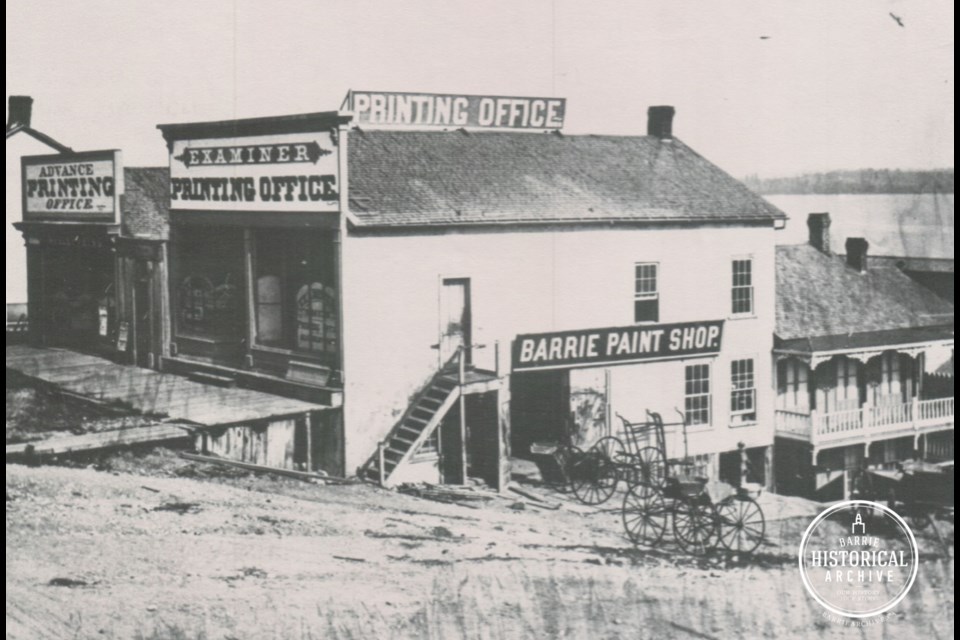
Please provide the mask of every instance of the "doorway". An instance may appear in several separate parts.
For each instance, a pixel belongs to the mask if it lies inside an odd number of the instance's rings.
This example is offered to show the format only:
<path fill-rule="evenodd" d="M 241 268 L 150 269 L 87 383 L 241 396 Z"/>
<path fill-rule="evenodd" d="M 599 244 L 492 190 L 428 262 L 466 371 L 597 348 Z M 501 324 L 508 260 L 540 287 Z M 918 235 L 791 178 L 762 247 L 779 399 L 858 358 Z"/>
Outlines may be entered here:
<path fill-rule="evenodd" d="M 134 354 L 136 366 L 153 369 L 155 357 L 152 346 L 154 333 L 154 310 L 153 299 L 151 295 L 152 273 L 153 264 L 142 260 L 136 260 L 134 268 L 133 307 L 134 329 Z"/>
<path fill-rule="evenodd" d="M 453 357 L 459 348 L 463 350 L 464 364 L 468 366 L 472 364 L 472 320 L 470 282 L 470 278 L 444 278 L 442 282 L 440 298 L 440 326 L 439 355 L 441 368 L 454 364 Z"/>
<path fill-rule="evenodd" d="M 510 377 L 511 415 L 511 450 L 516 457 L 525 458 L 530 457 L 530 446 L 535 442 L 550 442 L 570 445 L 571 430 L 569 370 L 544 370 L 518 373 Z"/>

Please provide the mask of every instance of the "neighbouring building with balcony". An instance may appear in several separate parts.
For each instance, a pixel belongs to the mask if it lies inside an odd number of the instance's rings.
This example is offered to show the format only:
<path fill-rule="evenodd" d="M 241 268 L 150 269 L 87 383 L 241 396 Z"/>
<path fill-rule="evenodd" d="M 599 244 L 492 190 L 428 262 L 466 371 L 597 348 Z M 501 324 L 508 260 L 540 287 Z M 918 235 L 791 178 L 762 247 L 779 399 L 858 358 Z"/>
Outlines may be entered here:
<path fill-rule="evenodd" d="M 869 244 L 862 238 L 847 238 L 844 257 L 831 253 L 828 214 L 822 213 L 809 215 L 810 244 L 777 247 L 777 316 L 774 354 L 776 365 L 775 470 L 777 491 L 834 500 L 848 495 L 855 470 L 871 467 L 886 468 L 909 459 L 946 460 L 954 458 L 953 305 L 911 279 L 900 269 L 888 263 L 872 263 L 868 255 Z"/>

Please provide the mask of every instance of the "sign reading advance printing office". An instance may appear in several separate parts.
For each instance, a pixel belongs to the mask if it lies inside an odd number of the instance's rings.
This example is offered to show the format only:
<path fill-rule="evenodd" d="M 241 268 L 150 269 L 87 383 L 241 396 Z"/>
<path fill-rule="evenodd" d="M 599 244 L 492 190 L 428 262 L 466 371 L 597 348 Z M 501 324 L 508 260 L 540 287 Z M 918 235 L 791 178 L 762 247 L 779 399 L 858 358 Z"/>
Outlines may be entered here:
<path fill-rule="evenodd" d="M 170 163 L 170 192 L 171 208 L 181 210 L 335 212 L 339 210 L 339 181 L 338 148 L 330 131 L 222 139 L 176 140 L 173 144 Z"/>
<path fill-rule="evenodd" d="M 115 150 L 35 156 L 21 157 L 23 213 L 25 221 L 38 221 L 42 220 L 116 223 L 119 209 L 119 196 L 123 191 L 123 176 L 120 152 Z"/>
<path fill-rule="evenodd" d="M 559 98 L 515 97 L 386 92 L 350 91 L 343 107 L 354 113 L 354 123 L 361 125 L 389 125 L 393 126 L 557 130 L 562 128 L 565 116 L 566 100 Z"/>
<path fill-rule="evenodd" d="M 645 325 L 536 334 L 519 335 L 513 343 L 512 366 L 514 371 L 626 363 L 717 354 L 721 347 L 723 320 L 655 325 Z"/>

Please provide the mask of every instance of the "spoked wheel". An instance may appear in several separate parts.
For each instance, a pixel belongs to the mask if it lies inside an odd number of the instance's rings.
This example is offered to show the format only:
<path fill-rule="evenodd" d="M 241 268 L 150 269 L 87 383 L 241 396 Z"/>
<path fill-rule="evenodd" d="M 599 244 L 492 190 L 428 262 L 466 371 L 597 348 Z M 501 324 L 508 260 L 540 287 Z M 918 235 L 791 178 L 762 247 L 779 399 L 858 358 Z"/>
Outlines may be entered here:
<path fill-rule="evenodd" d="M 666 462 L 660 449 L 652 446 L 641 448 L 637 456 L 637 473 L 638 477 L 635 476 L 635 483 L 650 486 L 659 490 L 664 487 L 666 480 Z"/>
<path fill-rule="evenodd" d="M 578 500 L 587 505 L 599 505 L 610 499 L 616 490 L 618 479 L 617 469 L 613 462 L 600 452 L 592 448 L 590 451 L 573 457 L 568 468 L 571 489 Z"/>
<path fill-rule="evenodd" d="M 703 555 L 714 549 L 718 542 L 718 519 L 712 504 L 702 501 L 701 497 L 679 499 L 676 503 L 673 515 L 673 525 L 674 535 L 679 546 L 685 551 L 694 555 Z"/>
<path fill-rule="evenodd" d="M 573 461 L 582 457 L 585 453 L 577 447 L 572 445 L 560 445 L 554 455 L 561 475 L 563 480 L 562 488 L 564 492 L 572 490 L 571 473 L 571 468 Z"/>
<path fill-rule="evenodd" d="M 661 540 L 665 532 L 669 515 L 665 500 L 662 493 L 644 485 L 635 485 L 630 487 L 625 495 L 622 512 L 623 523 L 628 538 L 636 545 L 654 546 Z"/>
<path fill-rule="evenodd" d="M 715 507 L 719 521 L 719 535 L 721 544 L 730 551 L 741 553 L 751 553 L 757 549 L 763 540 L 765 531 L 765 522 L 762 510 L 754 499 L 747 497 L 733 497 L 722 502 Z"/>
<path fill-rule="evenodd" d="M 612 436 L 606 436 L 598 440 L 591 450 L 600 452 L 609 460 L 619 467 L 626 464 L 630 461 L 627 451 L 623 443 L 619 438 Z"/>

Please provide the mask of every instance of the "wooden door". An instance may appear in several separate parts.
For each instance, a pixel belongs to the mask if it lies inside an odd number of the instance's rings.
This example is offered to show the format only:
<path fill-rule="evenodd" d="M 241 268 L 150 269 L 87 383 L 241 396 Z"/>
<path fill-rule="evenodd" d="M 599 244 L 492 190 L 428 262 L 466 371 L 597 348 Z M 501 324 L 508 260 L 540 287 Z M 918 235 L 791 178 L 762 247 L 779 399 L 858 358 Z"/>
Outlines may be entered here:
<path fill-rule="evenodd" d="M 440 301 L 440 337 L 439 341 L 440 361 L 441 366 L 448 364 L 458 348 L 463 348 L 463 354 L 467 365 L 471 364 L 471 356 L 472 328 L 470 290 L 470 280 L 466 278 L 449 278 L 442 281 Z"/>

